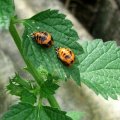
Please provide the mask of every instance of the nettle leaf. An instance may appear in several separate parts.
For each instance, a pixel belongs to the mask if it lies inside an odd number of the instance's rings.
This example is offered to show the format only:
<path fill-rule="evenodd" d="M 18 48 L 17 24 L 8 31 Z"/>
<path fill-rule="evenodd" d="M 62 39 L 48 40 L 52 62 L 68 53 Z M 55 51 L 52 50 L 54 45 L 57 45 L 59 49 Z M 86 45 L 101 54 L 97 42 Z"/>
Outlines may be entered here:
<path fill-rule="evenodd" d="M 52 76 L 52 75 L 48 73 L 49 72 L 44 69 L 39 69 L 38 67 L 37 71 L 41 78 L 42 79 L 45 81 L 41 83 L 40 86 L 39 91 L 37 92 L 39 92 L 41 97 L 43 97 L 47 98 L 51 95 L 55 94 L 55 92 L 59 87 L 60 86 L 56 84 L 56 83 L 59 78 L 55 76 Z"/>
<path fill-rule="evenodd" d="M 71 117 L 72 119 L 73 120 L 82 120 L 83 114 L 85 113 L 74 111 L 69 111 L 68 113 L 67 111 L 67 116 Z"/>
<path fill-rule="evenodd" d="M 21 78 L 20 77 L 20 76 L 16 74 L 16 76 L 12 79 L 10 79 L 9 84 L 7 86 L 7 90 L 13 95 L 19 96 L 21 101 L 27 103 L 34 104 L 36 101 L 36 97 L 34 93 L 33 94 L 33 89 L 31 85 L 30 86 L 29 82 L 26 82 L 28 81 Z"/>
<path fill-rule="evenodd" d="M 73 120 L 70 117 L 66 116 L 66 112 L 61 111 L 57 109 L 46 106 L 40 107 L 40 108 L 36 106 L 31 106 L 33 105 L 23 103 L 19 103 L 19 104 L 13 106 L 9 109 L 7 113 L 4 114 L 1 120 Z"/>
<path fill-rule="evenodd" d="M 82 82 L 83 82 L 92 89 L 98 94 L 101 94 L 104 98 L 108 99 L 108 97 L 110 97 L 114 99 L 117 99 L 117 95 L 120 95 L 120 47 L 117 47 L 116 43 L 112 41 L 107 42 L 103 43 L 102 40 L 96 40 L 92 41 L 91 43 L 91 41 L 83 43 L 82 45 L 84 49 L 85 53 L 79 56 L 80 63 L 79 67 L 81 75 L 81 78 Z"/>
<path fill-rule="evenodd" d="M 48 80 L 46 81 L 41 85 L 40 90 L 40 94 L 42 97 L 46 97 L 46 98 L 50 96 L 51 95 L 55 94 L 55 90 L 56 90 L 60 87 L 58 85 L 51 80 Z"/>
<path fill-rule="evenodd" d="M 8 29 L 10 21 L 10 19 L 13 15 L 14 17 L 14 11 L 15 9 L 13 0 L 0 0 L 0 30 L 3 28 Z"/>
<path fill-rule="evenodd" d="M 32 63 L 36 68 L 40 67 L 45 69 L 50 73 L 56 75 L 54 76 L 58 76 L 63 80 L 65 80 L 71 78 L 75 80 L 79 85 L 80 82 L 80 75 L 78 67 L 79 63 L 78 59 L 78 55 L 80 55 L 83 51 L 82 47 L 77 43 L 78 38 L 79 39 L 78 35 L 75 30 L 72 29 L 72 24 L 69 20 L 65 19 L 65 15 L 58 13 L 58 11 L 56 10 L 47 10 L 42 12 L 41 12 L 31 18 L 24 21 L 25 30 L 23 36 L 23 43 L 22 41 L 23 47 L 23 53 Z M 44 48 L 40 45 L 37 44 L 31 37 L 31 33 L 35 32 L 38 31 L 46 31 L 50 33 L 51 34 L 54 41 L 54 45 L 50 48 Z M 75 54 L 76 59 L 74 64 L 72 66 L 68 67 L 63 64 L 58 58 L 55 49 L 57 47 L 63 47 L 72 49 L 72 50 Z"/>

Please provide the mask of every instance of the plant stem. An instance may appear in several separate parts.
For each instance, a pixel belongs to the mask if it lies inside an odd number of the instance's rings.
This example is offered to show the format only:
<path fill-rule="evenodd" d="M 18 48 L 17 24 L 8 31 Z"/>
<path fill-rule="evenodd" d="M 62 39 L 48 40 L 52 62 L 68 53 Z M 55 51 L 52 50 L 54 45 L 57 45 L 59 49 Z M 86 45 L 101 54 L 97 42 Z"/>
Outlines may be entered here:
<path fill-rule="evenodd" d="M 27 66 L 28 70 L 30 70 L 31 73 L 37 82 L 42 82 L 41 79 L 39 81 L 39 77 L 37 73 L 35 71 L 37 70 L 34 70 L 34 68 L 32 64 L 31 64 L 29 60 L 24 57 L 22 51 L 22 45 L 21 47 L 22 43 L 21 45 L 21 39 L 14 25 L 14 18 L 12 18 L 10 22 L 10 25 L 9 30 L 11 34 L 18 49 L 23 59 Z"/>
<path fill-rule="evenodd" d="M 11 34 L 18 49 L 23 59 L 26 64 L 28 69 L 32 75 L 35 79 L 38 84 L 40 85 L 43 81 L 44 80 L 40 79 L 40 76 L 37 72 L 37 71 L 28 59 L 24 57 L 23 53 L 22 52 L 22 48 L 21 39 L 15 27 L 14 22 L 14 18 L 12 18 L 10 22 L 9 30 Z M 56 108 L 60 109 L 60 107 L 54 96 L 51 95 L 48 99 L 49 102 L 51 106 Z"/>
<path fill-rule="evenodd" d="M 49 99 L 48 100 L 51 106 L 56 107 L 57 105 L 57 107 L 60 111 L 60 107 L 54 96 L 49 96 Z"/>

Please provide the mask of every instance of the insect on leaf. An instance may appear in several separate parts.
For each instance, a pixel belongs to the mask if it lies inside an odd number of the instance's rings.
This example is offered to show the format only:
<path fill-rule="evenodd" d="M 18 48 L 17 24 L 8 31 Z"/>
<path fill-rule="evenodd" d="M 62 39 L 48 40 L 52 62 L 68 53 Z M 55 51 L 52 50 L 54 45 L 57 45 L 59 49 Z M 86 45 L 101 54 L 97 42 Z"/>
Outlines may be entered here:
<path fill-rule="evenodd" d="M 31 18 L 24 21 L 25 30 L 23 36 L 23 43 L 22 41 L 23 49 L 23 53 L 26 58 L 29 59 L 36 69 L 39 67 L 46 69 L 48 72 L 54 76 L 58 76 L 63 80 L 65 80 L 71 78 L 77 82 L 79 85 L 80 83 L 80 75 L 78 67 L 79 63 L 78 59 L 78 55 L 82 54 L 83 50 L 80 44 L 79 45 L 77 41 L 79 38 L 77 32 L 73 29 L 72 28 L 72 24 L 70 20 L 65 19 L 65 15 L 64 15 L 60 13 L 56 10 L 47 10 L 42 12 L 41 12 Z M 54 42 L 53 46 L 49 48 L 45 48 L 42 46 L 38 44 L 31 38 L 31 34 L 34 32 L 38 32 L 36 31 L 45 31 L 51 34 L 52 37 Z M 61 62 L 58 58 L 55 49 L 57 47 L 62 47 L 69 48 L 74 52 L 75 56 L 75 62 L 69 67 L 68 67 Z"/>

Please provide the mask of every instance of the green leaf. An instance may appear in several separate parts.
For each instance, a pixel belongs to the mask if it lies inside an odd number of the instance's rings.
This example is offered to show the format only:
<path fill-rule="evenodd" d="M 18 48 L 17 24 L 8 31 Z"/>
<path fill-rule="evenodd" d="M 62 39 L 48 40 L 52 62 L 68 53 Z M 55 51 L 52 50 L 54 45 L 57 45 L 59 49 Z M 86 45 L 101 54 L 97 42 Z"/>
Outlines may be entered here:
<path fill-rule="evenodd" d="M 0 8 L 1 6 L 0 11 L 0 30 L 4 28 L 7 29 L 8 29 L 10 21 L 10 18 L 15 15 L 14 14 L 15 7 L 14 9 L 14 4 L 13 0 L 0 0 Z"/>
<path fill-rule="evenodd" d="M 112 41 L 107 42 L 103 43 L 102 40 L 95 40 L 93 41 L 91 43 L 91 41 L 83 43 L 82 45 L 84 49 L 85 53 L 79 56 L 80 63 L 79 67 L 81 76 L 82 83 L 83 82 L 92 89 L 98 94 L 101 94 L 104 98 L 108 99 L 108 97 L 110 97 L 114 99 L 117 99 L 117 95 L 120 95 L 120 47 L 117 47 L 116 43 Z"/>
<path fill-rule="evenodd" d="M 47 80 L 48 72 L 46 69 L 39 67 L 37 68 L 37 72 L 42 80 L 43 80 L 43 82 Z"/>
<path fill-rule="evenodd" d="M 50 96 L 51 95 L 55 94 L 55 90 L 56 90 L 60 87 L 56 84 L 52 82 L 54 81 L 50 80 L 48 80 L 44 82 L 41 86 L 40 90 L 40 94 L 42 97 L 46 97 L 46 98 Z"/>
<path fill-rule="evenodd" d="M 66 112 L 61 111 L 57 109 L 45 106 L 44 106 L 40 108 L 39 107 L 30 105 L 30 104 L 29 104 L 22 103 L 15 105 L 10 108 L 8 112 L 3 115 L 2 120 L 73 120 L 70 117 L 66 116 Z"/>
<path fill-rule="evenodd" d="M 83 113 L 81 112 L 69 111 L 68 113 L 67 111 L 67 116 L 71 117 L 72 119 L 73 120 L 82 120 Z"/>
<path fill-rule="evenodd" d="M 24 21 L 25 29 L 23 36 L 23 40 L 22 42 L 23 48 L 23 52 L 24 56 L 28 58 L 36 68 L 43 68 L 47 70 L 47 71 L 54 76 L 58 76 L 63 80 L 65 80 L 71 78 L 75 80 L 79 85 L 80 83 L 80 75 L 78 67 L 79 63 L 78 59 L 78 55 L 80 55 L 83 51 L 82 47 L 77 43 L 78 38 L 79 39 L 78 35 L 75 30 L 72 29 L 72 24 L 69 20 L 65 19 L 65 15 L 58 13 L 58 11 L 56 10 L 47 10 L 40 13 L 39 13 L 31 18 Z M 32 33 L 37 31 L 46 31 L 50 33 L 51 34 L 54 41 L 54 45 L 50 48 L 44 48 L 36 43 L 36 42 L 32 40 L 31 36 L 31 32 Z M 72 66 L 68 67 L 63 64 L 58 58 L 55 49 L 57 47 L 63 47 L 72 49 L 76 56 L 75 62 Z"/>
<path fill-rule="evenodd" d="M 34 90 L 30 84 L 29 85 L 28 81 L 21 78 L 20 77 L 20 76 L 16 74 L 16 75 L 12 80 L 11 78 L 8 86 L 7 84 L 7 90 L 13 95 L 19 96 L 21 101 L 24 102 L 28 103 L 33 104 L 36 102 L 36 97 L 33 91 L 34 91 Z"/>

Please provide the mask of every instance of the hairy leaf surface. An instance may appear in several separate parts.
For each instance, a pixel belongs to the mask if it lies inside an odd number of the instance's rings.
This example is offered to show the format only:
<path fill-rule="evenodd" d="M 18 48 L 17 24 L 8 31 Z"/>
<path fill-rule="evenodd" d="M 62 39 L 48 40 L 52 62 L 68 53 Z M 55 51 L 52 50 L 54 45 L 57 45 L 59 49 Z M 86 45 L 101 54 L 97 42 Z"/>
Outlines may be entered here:
<path fill-rule="evenodd" d="M 117 99 L 117 95 L 120 95 L 120 49 L 116 44 L 115 42 L 111 41 L 103 43 L 102 40 L 96 40 L 92 41 L 91 43 L 91 41 L 83 43 L 82 45 L 85 52 L 85 53 L 79 56 L 80 64 L 79 66 L 81 77 L 82 82 L 84 83 L 92 89 L 98 94 L 101 94 L 104 98 L 108 99 L 108 97 L 110 97 L 114 99 Z"/>

